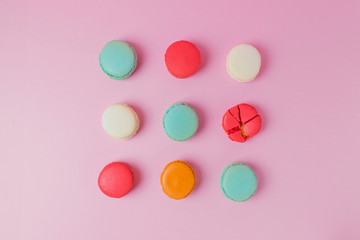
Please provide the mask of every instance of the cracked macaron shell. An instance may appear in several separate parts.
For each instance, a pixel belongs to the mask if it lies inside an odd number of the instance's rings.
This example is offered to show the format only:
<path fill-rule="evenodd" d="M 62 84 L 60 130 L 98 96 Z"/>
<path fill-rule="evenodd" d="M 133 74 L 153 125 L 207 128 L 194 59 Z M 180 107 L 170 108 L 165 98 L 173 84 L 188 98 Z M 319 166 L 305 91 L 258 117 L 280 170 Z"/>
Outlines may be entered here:
<path fill-rule="evenodd" d="M 133 47 L 129 43 L 122 41 L 114 40 L 107 43 L 102 49 L 100 53 L 99 58 L 100 65 L 104 73 L 105 73 L 111 78 L 116 80 L 120 80 L 124 79 L 128 77 L 135 71 L 137 64 L 137 55 Z"/>
<path fill-rule="evenodd" d="M 224 130 L 228 135 L 228 136 L 232 141 L 243 142 L 247 141 L 247 140 L 255 135 L 260 131 L 262 122 L 260 116 L 255 108 L 248 104 L 243 103 L 235 106 L 231 108 L 225 113 L 223 117 L 222 124 Z"/>

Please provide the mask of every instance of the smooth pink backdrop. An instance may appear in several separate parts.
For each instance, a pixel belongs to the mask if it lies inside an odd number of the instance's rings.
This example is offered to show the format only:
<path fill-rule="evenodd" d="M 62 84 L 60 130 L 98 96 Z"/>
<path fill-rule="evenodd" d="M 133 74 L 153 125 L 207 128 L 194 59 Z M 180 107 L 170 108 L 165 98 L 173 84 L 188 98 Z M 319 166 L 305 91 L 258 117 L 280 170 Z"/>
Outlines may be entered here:
<path fill-rule="evenodd" d="M 212 1 L 208 0 L 156 1 L 137 0 L 59 1 L 18 1 L 2 0 L 0 10 L 0 67 L 0 125 L 1 239 L 87 239 L 176 239 L 329 240 L 360 239 L 360 173 L 360 149 L 358 137 L 360 133 L 360 2 L 356 0 L 343 1 L 233 0 Z M 103 45 L 113 39 L 129 41 L 136 48 L 140 62 L 135 73 L 124 81 L 110 80 L 100 69 L 98 56 Z M 254 168 L 259 180 L 259 188 L 253 198 L 244 203 L 232 202 L 223 196 L 218 185 L 222 168 L 234 161 L 245 162 Z M 244 144 L 231 142 L 221 128 L 222 115 L 229 107 L 243 102 L 255 105 L 263 119 L 263 128 L 259 134 Z M 141 128 L 137 135 L 127 142 L 111 139 L 101 127 L 101 115 L 106 106 L 119 102 L 131 104 L 141 117 Z M 198 182 L 195 190 L 187 199 L 179 201 L 172 200 L 162 193 L 159 177 L 164 165 L 177 159 L 189 161 L 196 171 Z M 170 140 L 162 130 L 162 117 L 168 106 L 181 100 L 195 107 L 200 119 L 199 131 L 191 140 L 181 143 Z M 169 74 L 164 63 L 164 52 L 172 42 L 183 39 L 193 41 L 202 53 L 202 65 L 198 73 L 187 79 L 176 79 Z M 259 49 L 263 62 L 259 76 L 251 83 L 239 83 L 229 77 L 225 65 L 226 55 L 232 47 L 241 43 L 251 43 Z M 125 161 L 134 168 L 136 185 L 132 192 L 121 199 L 111 199 L 101 193 L 97 185 L 97 177 L 102 168 L 111 161 Z"/>

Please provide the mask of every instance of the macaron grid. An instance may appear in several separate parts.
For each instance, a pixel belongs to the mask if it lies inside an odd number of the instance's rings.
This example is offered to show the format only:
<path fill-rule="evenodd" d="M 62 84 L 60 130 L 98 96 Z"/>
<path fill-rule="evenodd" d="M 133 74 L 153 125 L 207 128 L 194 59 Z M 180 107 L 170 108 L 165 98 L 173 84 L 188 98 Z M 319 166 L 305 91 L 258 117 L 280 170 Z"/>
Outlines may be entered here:
<path fill-rule="evenodd" d="M 224 196 L 233 201 L 242 202 L 249 200 L 256 192 L 258 180 L 256 174 L 248 164 L 236 162 L 230 162 L 223 169 L 219 169 L 220 177 L 219 186 Z M 254 107 L 246 103 L 240 103 L 235 106 L 230 106 L 223 116 L 221 125 L 229 140 L 243 144 L 261 131 L 262 118 Z M 121 81 L 131 81 L 126 79 L 136 70 L 138 58 L 135 49 L 125 41 L 114 40 L 107 43 L 102 49 L 99 56 L 100 67 L 109 78 Z M 163 116 L 163 128 L 170 141 L 184 142 L 196 134 L 200 119 L 192 106 L 183 102 L 170 103 Z M 160 184 L 164 193 L 170 198 L 178 200 L 188 197 L 194 189 L 196 184 L 196 173 L 188 162 L 180 160 L 175 158 L 165 166 L 160 177 Z M 131 141 L 132 137 L 136 135 L 141 123 L 136 112 L 128 105 L 124 103 L 111 103 L 104 111 L 102 117 L 102 125 L 105 131 L 109 136 L 119 140 Z M 198 71 L 201 61 L 201 53 L 193 43 L 182 40 L 173 43 L 168 47 L 164 55 L 166 67 L 172 76 L 179 79 L 188 78 Z M 255 47 L 249 44 L 239 44 L 231 49 L 227 56 L 226 63 L 226 70 L 233 79 L 240 82 L 249 82 L 255 79 L 260 70 L 261 62 L 261 55 Z M 98 179 L 98 185 L 101 191 L 106 195 L 113 198 L 121 198 L 130 192 L 134 184 L 134 177 L 131 165 L 121 162 L 111 162 L 101 170 Z"/>
<path fill-rule="evenodd" d="M 126 1 L 22 1 L 3 0 L 0 4 L 2 62 L 0 71 L 2 112 L 0 129 L 2 227 L 0 235 L 2 240 L 128 240 L 203 240 L 233 239 L 258 240 L 360 240 L 360 173 L 360 43 L 360 0 L 338 1 L 231 0 L 227 1 L 146 1 L 142 0 Z"/>

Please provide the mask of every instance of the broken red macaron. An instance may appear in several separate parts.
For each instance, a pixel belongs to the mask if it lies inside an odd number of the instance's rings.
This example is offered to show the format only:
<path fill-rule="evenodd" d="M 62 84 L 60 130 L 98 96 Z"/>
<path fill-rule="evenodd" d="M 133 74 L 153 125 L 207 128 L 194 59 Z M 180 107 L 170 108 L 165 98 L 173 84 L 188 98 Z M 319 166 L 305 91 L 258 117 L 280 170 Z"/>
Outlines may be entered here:
<path fill-rule="evenodd" d="M 243 142 L 247 141 L 251 137 L 257 134 L 261 127 L 261 118 L 256 109 L 250 105 L 242 103 L 231 108 L 225 113 L 223 117 L 222 124 L 224 130 L 228 135 L 228 136 L 232 141 Z"/>

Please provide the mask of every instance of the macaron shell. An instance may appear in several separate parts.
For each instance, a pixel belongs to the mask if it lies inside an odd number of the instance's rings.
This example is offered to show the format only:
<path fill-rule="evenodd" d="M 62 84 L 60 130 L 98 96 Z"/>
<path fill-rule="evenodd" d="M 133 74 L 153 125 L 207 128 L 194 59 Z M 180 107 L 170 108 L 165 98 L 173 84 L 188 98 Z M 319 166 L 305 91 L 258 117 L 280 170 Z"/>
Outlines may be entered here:
<path fill-rule="evenodd" d="M 163 127 L 168 137 L 176 141 L 184 141 L 190 139 L 196 133 L 198 126 L 198 117 L 194 109 L 190 106 L 184 103 L 176 103 L 168 108 L 163 118 Z"/>
<path fill-rule="evenodd" d="M 201 61 L 200 52 L 194 44 L 187 41 L 177 41 L 170 45 L 167 50 L 165 54 L 165 61 L 168 71 L 174 76 L 178 78 L 186 78 L 194 74 L 198 69 L 200 65 Z"/>
<path fill-rule="evenodd" d="M 247 201 L 249 199 L 253 196 L 257 189 L 257 179 L 256 175 L 252 169 L 247 165 L 243 163 L 233 163 L 225 167 L 223 171 L 220 179 L 220 183 L 221 189 L 224 195 L 231 200 L 241 202 Z"/>
<path fill-rule="evenodd" d="M 102 69 L 110 78 L 118 80 L 126 78 L 132 74 L 136 68 L 137 64 L 137 55 L 133 47 L 129 44 L 125 42 L 121 41 L 114 40 L 107 43 L 102 49 L 99 58 L 100 65 Z"/>
<path fill-rule="evenodd" d="M 225 131 L 229 131 L 233 129 L 239 128 L 240 127 L 239 125 L 239 121 L 236 119 L 235 119 L 233 115 L 227 112 L 228 113 L 224 114 L 223 119 L 223 128 Z"/>
<path fill-rule="evenodd" d="M 232 141 L 241 142 L 243 143 L 244 142 L 247 140 L 242 134 L 241 131 L 235 131 L 237 132 L 230 133 L 228 136 Z"/>
<path fill-rule="evenodd" d="M 258 113 L 256 109 L 252 106 L 248 104 L 239 104 L 238 106 L 240 110 L 240 121 L 244 123 L 248 122 L 251 119 L 258 115 Z"/>
<path fill-rule="evenodd" d="M 112 137 L 118 139 L 124 140 L 130 138 L 136 134 L 139 128 L 140 123 L 137 115 L 135 111 L 129 106 L 125 104 L 113 104 L 106 109 L 103 114 L 102 118 L 102 122 L 104 130 Z"/>
<path fill-rule="evenodd" d="M 134 183 L 133 174 L 130 168 L 127 164 L 120 162 L 113 162 L 104 167 L 100 174 L 98 179 L 98 183 L 99 187 L 104 194 L 110 197 L 116 198 L 120 198 L 124 196 L 129 193 L 132 188 Z"/>
<path fill-rule="evenodd" d="M 255 135 L 260 131 L 261 127 L 261 117 L 258 115 L 253 119 L 245 124 L 244 125 L 244 130 L 249 138 Z"/>
<path fill-rule="evenodd" d="M 162 188 L 164 193 L 170 197 L 177 200 L 185 198 L 192 192 L 195 186 L 196 182 L 196 177 L 195 173 L 192 168 L 191 165 L 183 161 L 173 161 L 168 164 L 164 169 L 161 175 L 161 182 Z"/>
<path fill-rule="evenodd" d="M 239 122 L 241 121 L 240 118 L 240 114 L 239 105 L 238 105 L 236 106 L 235 106 L 229 109 L 229 111 L 233 117 L 234 118 Z"/>
<path fill-rule="evenodd" d="M 235 47 L 228 53 L 226 64 L 227 70 L 230 76 L 234 79 L 241 82 L 247 82 L 251 81 L 256 77 L 259 72 L 261 64 L 261 56 L 256 48 L 248 44 L 241 44 Z"/>

